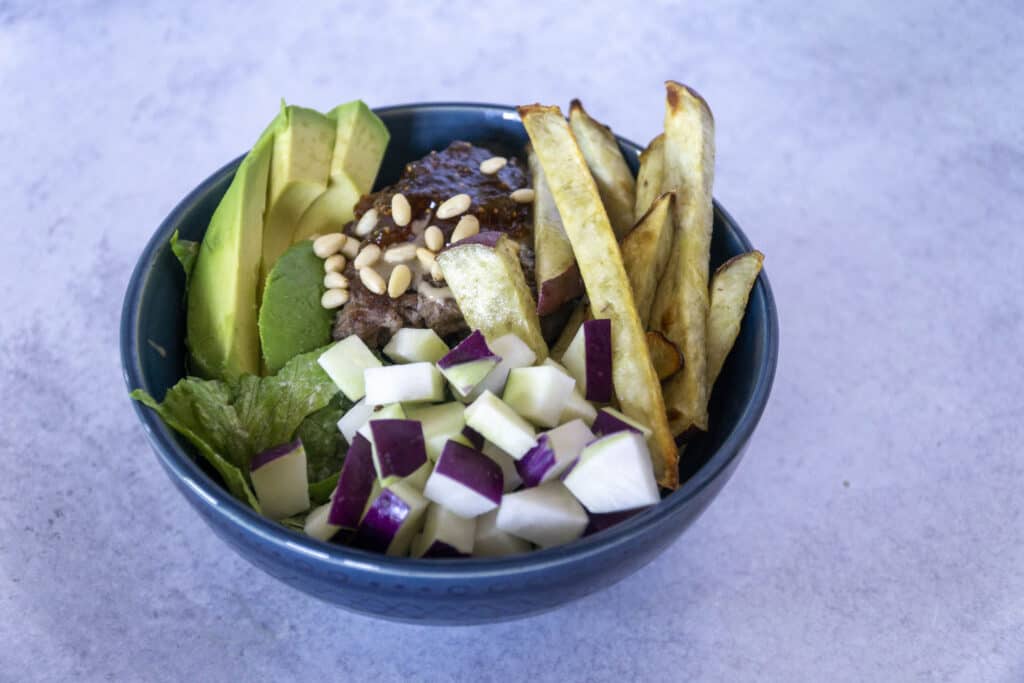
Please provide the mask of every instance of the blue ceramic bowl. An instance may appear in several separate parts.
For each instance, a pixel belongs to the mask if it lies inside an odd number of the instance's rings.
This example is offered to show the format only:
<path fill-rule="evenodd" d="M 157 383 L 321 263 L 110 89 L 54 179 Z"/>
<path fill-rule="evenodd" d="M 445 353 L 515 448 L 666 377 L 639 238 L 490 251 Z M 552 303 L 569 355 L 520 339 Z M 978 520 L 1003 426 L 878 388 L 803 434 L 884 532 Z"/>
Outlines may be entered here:
<path fill-rule="evenodd" d="M 159 461 L 175 486 L 218 536 L 243 557 L 288 585 L 351 610 L 392 620 L 441 624 L 469 624 L 512 619 L 545 611 L 606 587 L 644 566 L 671 544 L 710 503 L 734 471 L 768 401 L 776 364 L 779 332 L 775 306 L 767 279 L 763 271 L 752 294 L 741 333 L 712 394 L 710 431 L 688 447 L 680 476 L 685 483 L 658 505 L 614 527 L 565 546 L 504 559 L 420 560 L 388 557 L 313 540 L 263 518 L 231 497 L 186 441 L 167 428 L 154 412 L 132 402 Z M 121 327 L 121 349 L 124 374 L 129 390 L 141 387 L 158 399 L 185 374 L 184 276 L 167 243 L 175 229 L 186 239 L 201 240 L 215 207 L 228 186 L 239 160 L 234 160 L 202 183 L 172 211 L 146 246 L 134 270 L 125 296 Z M 519 155 L 528 138 L 513 108 L 473 104 L 427 104 L 386 108 L 377 111 L 392 134 L 380 176 L 381 183 L 392 183 L 406 163 L 458 139 L 486 145 L 498 154 Z M 716 204 L 712 256 L 713 266 L 752 247 L 726 210 Z M 627 159 L 635 170 L 641 148 L 627 140 L 619 140 Z"/>

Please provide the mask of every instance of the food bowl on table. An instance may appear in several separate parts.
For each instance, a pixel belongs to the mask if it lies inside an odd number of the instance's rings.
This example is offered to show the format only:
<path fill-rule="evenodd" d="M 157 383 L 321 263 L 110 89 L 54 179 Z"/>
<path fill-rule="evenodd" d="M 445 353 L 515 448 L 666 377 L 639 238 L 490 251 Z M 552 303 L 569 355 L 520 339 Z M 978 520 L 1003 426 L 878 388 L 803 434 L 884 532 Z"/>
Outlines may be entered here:
<path fill-rule="evenodd" d="M 317 540 L 268 520 L 233 497 L 185 439 L 166 426 L 157 414 L 138 403 L 132 403 L 161 465 L 178 490 L 221 539 L 249 561 L 290 586 L 353 611 L 397 621 L 442 624 L 470 624 L 512 619 L 546 611 L 611 585 L 647 564 L 668 547 L 712 501 L 736 468 L 768 401 L 776 365 L 779 333 L 775 305 L 765 272 L 761 272 L 751 294 L 741 330 L 710 397 L 710 430 L 690 440 L 680 461 L 680 486 L 655 505 L 614 526 L 562 546 L 501 558 L 419 559 L 391 557 Z M 186 373 L 185 277 L 168 243 L 175 230 L 185 239 L 200 240 L 241 159 L 235 159 L 204 181 L 175 207 L 146 245 L 132 274 L 125 297 L 121 325 L 121 349 L 124 377 L 130 390 L 143 389 L 158 399 Z M 376 109 L 392 136 L 377 180 L 378 186 L 394 181 L 406 163 L 459 139 L 485 146 L 496 154 L 519 156 L 529 139 L 514 107 L 478 104 L 417 104 Z M 715 203 L 711 269 L 752 247 L 728 213 Z M 619 137 L 620 148 L 635 173 L 642 148 Z"/>

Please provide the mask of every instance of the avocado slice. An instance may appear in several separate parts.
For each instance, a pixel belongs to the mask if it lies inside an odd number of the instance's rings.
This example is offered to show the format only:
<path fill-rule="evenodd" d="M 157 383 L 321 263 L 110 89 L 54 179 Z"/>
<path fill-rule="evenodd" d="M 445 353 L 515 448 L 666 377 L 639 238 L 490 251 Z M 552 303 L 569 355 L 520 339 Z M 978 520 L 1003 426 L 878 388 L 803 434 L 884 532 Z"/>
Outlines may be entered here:
<path fill-rule="evenodd" d="M 355 100 L 335 107 L 326 116 L 336 124 L 336 133 L 330 171 L 333 185 L 339 175 L 346 175 L 361 194 L 368 194 L 372 189 L 382 161 L 390 136 L 385 125 L 363 101 Z"/>
<path fill-rule="evenodd" d="M 257 333 L 257 291 L 259 282 L 265 209 L 273 142 L 280 125 L 280 115 L 265 130 L 253 148 L 240 164 L 228 189 L 212 216 L 193 268 L 188 294 L 187 333 L 193 373 L 208 378 L 236 378 L 242 374 L 258 374 L 260 367 L 259 343 Z"/>
<path fill-rule="evenodd" d="M 282 102 L 281 129 L 274 138 L 262 246 L 262 265 L 261 286 L 279 257 L 292 244 L 295 227 L 306 210 L 327 188 L 335 142 L 335 123 L 315 110 L 294 106 L 284 106 Z"/>
<path fill-rule="evenodd" d="M 295 244 L 308 239 L 315 234 L 325 234 L 333 232 L 341 232 L 346 224 L 354 219 L 354 208 L 362 194 L 350 179 L 343 174 L 332 177 L 331 186 L 315 200 L 303 214 L 297 225 L 292 239 Z"/>
<path fill-rule="evenodd" d="M 269 374 L 275 373 L 296 355 L 314 350 L 329 343 L 331 339 L 332 312 L 322 307 L 320 301 L 323 291 L 323 262 L 314 254 L 311 240 L 306 240 L 289 248 L 277 261 L 267 279 L 258 321 L 259 333 L 265 367 Z"/>

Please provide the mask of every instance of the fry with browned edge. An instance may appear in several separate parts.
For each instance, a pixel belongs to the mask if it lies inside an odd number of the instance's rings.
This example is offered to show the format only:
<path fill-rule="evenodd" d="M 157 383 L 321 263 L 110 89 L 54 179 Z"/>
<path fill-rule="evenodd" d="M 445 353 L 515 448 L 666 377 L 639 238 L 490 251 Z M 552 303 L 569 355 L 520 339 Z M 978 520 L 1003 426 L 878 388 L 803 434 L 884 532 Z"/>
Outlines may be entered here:
<path fill-rule="evenodd" d="M 710 307 L 708 319 L 708 379 L 709 387 L 713 387 L 728 355 L 732 348 L 739 333 L 742 321 L 744 317 L 750 292 L 755 283 L 765 258 L 761 252 L 755 250 L 731 258 L 719 267 L 712 278 L 710 290 Z"/>

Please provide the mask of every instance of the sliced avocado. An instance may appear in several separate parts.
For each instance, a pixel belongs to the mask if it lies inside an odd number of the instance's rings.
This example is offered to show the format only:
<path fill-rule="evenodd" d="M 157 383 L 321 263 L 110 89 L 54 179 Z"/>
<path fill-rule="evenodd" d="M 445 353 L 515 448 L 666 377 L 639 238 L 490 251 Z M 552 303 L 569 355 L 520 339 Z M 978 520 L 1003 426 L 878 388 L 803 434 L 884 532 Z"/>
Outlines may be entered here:
<path fill-rule="evenodd" d="M 326 116 L 336 123 L 336 134 L 330 172 L 333 184 L 335 176 L 345 175 L 349 178 L 361 194 L 368 194 L 372 189 L 391 135 L 382 121 L 360 99 L 334 107 Z"/>
<path fill-rule="evenodd" d="M 268 373 L 275 373 L 296 355 L 314 350 L 329 343 L 331 339 L 332 312 L 322 307 L 320 301 L 323 291 L 323 263 L 314 253 L 311 241 L 306 240 L 291 247 L 278 259 L 266 282 L 258 320 L 259 334 L 265 367 Z"/>
<path fill-rule="evenodd" d="M 195 262 L 188 294 L 187 332 L 194 373 L 207 378 L 235 378 L 242 374 L 258 374 L 260 367 L 259 342 L 257 332 L 257 298 L 262 252 L 263 222 L 273 141 L 280 124 L 279 117 L 271 123 L 239 166 L 231 184 L 214 213 Z"/>
<path fill-rule="evenodd" d="M 327 188 L 335 139 L 335 123 L 317 111 L 300 107 L 282 105 L 282 128 L 274 138 L 262 248 L 262 285 L 277 260 L 293 241 L 294 230 L 300 218 L 306 210 Z"/>
<path fill-rule="evenodd" d="M 317 198 L 303 214 L 297 225 L 292 240 L 297 243 L 315 234 L 326 234 L 332 232 L 339 232 L 354 218 L 354 207 L 362 194 L 345 174 L 333 176 L 330 187 Z"/>

